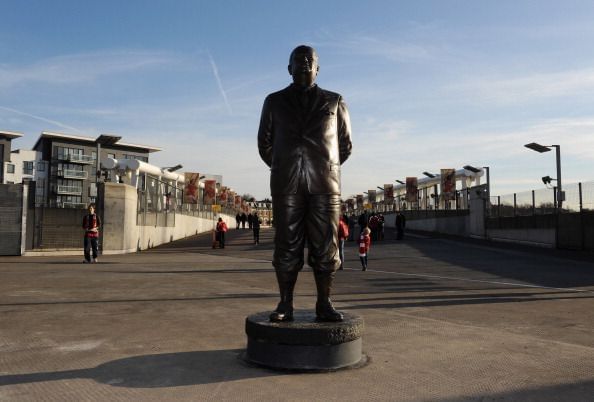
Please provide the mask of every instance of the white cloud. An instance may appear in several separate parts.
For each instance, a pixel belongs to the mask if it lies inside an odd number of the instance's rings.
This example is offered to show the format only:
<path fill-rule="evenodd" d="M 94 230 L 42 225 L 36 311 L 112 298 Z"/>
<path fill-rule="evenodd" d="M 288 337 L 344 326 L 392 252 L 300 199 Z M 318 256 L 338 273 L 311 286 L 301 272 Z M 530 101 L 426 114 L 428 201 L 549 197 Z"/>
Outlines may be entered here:
<path fill-rule="evenodd" d="M 56 120 L 50 119 L 11 108 L 0 106 L 0 110 L 8 112 L 12 114 L 15 114 L 46 123 L 77 133 L 82 133 L 82 130 L 76 128 Z"/>
<path fill-rule="evenodd" d="M 50 84 L 69 84 L 85 82 L 94 80 L 101 76 L 117 73 L 121 73 L 174 64 L 180 61 L 177 57 L 161 52 L 139 51 L 122 51 L 107 51 L 58 56 L 38 61 L 29 65 L 0 65 L 0 88 L 5 88 L 29 82 L 42 82 Z"/>
<path fill-rule="evenodd" d="M 549 73 L 540 73 L 514 78 L 498 78 L 485 76 L 448 86 L 446 90 L 460 91 L 473 98 L 500 103 L 509 103 L 514 104 L 528 100 L 572 96 L 583 94 L 590 94 L 594 89 L 594 68 Z"/>

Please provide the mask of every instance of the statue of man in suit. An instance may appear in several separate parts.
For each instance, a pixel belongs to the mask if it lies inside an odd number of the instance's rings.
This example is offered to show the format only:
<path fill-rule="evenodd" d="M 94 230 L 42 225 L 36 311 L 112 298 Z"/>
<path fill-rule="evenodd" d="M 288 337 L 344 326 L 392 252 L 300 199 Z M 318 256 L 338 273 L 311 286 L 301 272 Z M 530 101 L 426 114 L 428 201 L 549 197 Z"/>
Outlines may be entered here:
<path fill-rule="evenodd" d="M 271 171 L 270 185 L 273 202 L 273 216 L 275 228 L 275 246 L 273 260 L 280 292 L 280 302 L 269 318 L 273 322 L 289 321 L 293 320 L 293 293 L 298 274 L 304 264 L 304 248 L 307 241 L 308 253 L 308 265 L 313 268 L 317 291 L 316 316 L 318 321 L 341 321 L 344 317 L 332 307 L 330 296 L 331 287 L 335 272 L 340 266 L 338 246 L 338 227 L 340 212 L 340 166 L 350 156 L 352 147 L 349 113 L 341 95 L 320 88 L 314 83 L 319 70 L 317 51 L 308 46 L 299 46 L 291 52 L 288 70 L 294 82 L 286 88 L 268 95 L 264 101 L 258 135 L 258 146 L 260 155 Z"/>

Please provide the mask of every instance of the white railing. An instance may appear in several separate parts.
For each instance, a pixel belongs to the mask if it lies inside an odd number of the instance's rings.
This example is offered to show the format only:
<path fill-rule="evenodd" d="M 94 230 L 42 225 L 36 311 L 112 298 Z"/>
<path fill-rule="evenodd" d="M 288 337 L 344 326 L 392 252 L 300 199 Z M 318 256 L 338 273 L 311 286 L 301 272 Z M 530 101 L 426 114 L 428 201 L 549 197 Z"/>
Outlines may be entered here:
<path fill-rule="evenodd" d="M 57 185 L 57 193 L 60 194 L 72 194 L 81 195 L 82 193 L 82 187 L 74 186 Z"/>
<path fill-rule="evenodd" d="M 58 171 L 58 175 L 65 178 L 84 179 L 88 178 L 88 173 L 85 171 L 76 170 L 70 169 L 63 169 L 65 170 L 60 170 Z"/>
<path fill-rule="evenodd" d="M 85 203 L 65 202 L 61 202 L 63 203 L 58 203 L 58 206 L 62 208 L 85 209 L 86 208 L 86 204 Z"/>
<path fill-rule="evenodd" d="M 91 156 L 90 155 L 74 154 L 66 154 L 68 155 L 64 155 L 64 159 L 71 162 L 77 163 L 81 163 L 90 164 L 95 163 L 95 159 Z"/>

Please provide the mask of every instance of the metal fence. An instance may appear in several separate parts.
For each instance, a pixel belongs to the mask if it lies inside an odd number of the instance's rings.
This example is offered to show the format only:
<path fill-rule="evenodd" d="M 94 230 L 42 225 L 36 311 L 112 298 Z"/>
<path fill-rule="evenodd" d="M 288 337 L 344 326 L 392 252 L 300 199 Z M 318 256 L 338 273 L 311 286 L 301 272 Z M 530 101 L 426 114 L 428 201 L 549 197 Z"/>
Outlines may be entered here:
<path fill-rule="evenodd" d="M 449 200 L 445 200 L 434 194 L 428 193 L 424 197 L 420 191 L 416 201 L 411 202 L 403 195 L 396 195 L 391 203 L 383 200 L 367 205 L 369 211 L 381 213 L 387 213 L 401 211 L 421 211 L 468 210 L 470 202 L 470 193 L 471 187 L 456 191 L 454 199 Z M 354 210 L 345 205 L 348 213 L 353 212 L 360 214 L 366 209 L 362 206 L 354 206 Z"/>
<path fill-rule="evenodd" d="M 213 205 L 191 204 L 183 204 L 184 196 L 183 188 L 174 186 L 155 177 L 147 175 L 143 185 L 141 185 L 137 191 L 137 225 L 144 226 L 154 226 L 171 227 L 175 226 L 175 218 L 176 214 L 181 214 L 200 217 L 207 219 L 213 219 L 221 213 L 235 215 L 235 208 L 224 207 L 218 212 L 213 211 Z"/>
<path fill-rule="evenodd" d="M 589 211 L 594 211 L 594 181 L 570 184 L 564 187 L 563 191 L 565 195 L 565 199 L 558 203 L 556 197 L 557 192 L 555 187 L 548 189 L 542 189 L 490 197 L 490 201 L 487 209 L 488 216 L 495 217 L 531 216 L 558 213 L 571 213 Z"/>

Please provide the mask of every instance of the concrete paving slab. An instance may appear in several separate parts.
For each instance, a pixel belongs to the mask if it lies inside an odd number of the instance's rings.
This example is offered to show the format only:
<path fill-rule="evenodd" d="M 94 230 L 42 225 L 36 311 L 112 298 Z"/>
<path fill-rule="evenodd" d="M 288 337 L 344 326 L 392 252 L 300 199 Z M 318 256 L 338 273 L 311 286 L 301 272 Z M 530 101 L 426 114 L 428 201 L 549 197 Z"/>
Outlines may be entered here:
<path fill-rule="evenodd" d="M 226 249 L 210 249 L 210 235 L 196 236 L 136 254 L 101 256 L 98 264 L 81 264 L 81 256 L 0 257 L 0 401 L 167 401 L 226 400 L 355 401 L 367 400 L 398 401 L 472 401 L 476 400 L 545 401 L 590 401 L 594 392 L 594 264 L 588 260 L 568 259 L 566 255 L 423 236 L 410 236 L 398 243 L 389 232 L 386 241 L 373 243 L 367 272 L 360 272 L 355 243 L 347 244 L 346 270 L 338 272 L 333 300 L 338 308 L 365 317 L 364 350 L 371 360 L 364 368 L 329 373 L 299 374 L 276 372 L 247 365 L 239 357 L 245 347 L 244 320 L 247 315 L 274 308 L 277 302 L 277 289 L 272 266 L 272 230 L 263 230 L 260 246 L 252 245 L 249 230 L 230 230 Z M 316 299 L 312 272 L 306 268 L 298 278 L 296 308 L 313 308 Z"/>

